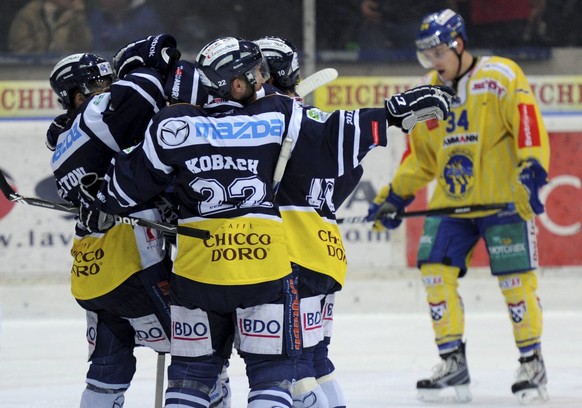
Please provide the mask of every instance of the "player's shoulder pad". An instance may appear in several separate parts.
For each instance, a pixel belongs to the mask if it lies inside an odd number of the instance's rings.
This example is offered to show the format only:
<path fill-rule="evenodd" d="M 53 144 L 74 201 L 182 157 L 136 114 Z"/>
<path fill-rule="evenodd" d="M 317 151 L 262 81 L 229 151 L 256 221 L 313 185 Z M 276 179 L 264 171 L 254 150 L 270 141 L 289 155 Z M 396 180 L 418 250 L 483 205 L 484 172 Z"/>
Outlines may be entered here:
<path fill-rule="evenodd" d="M 504 57 L 494 56 L 489 57 L 485 57 L 480 63 L 479 69 L 488 75 L 497 76 L 506 80 L 511 81 L 515 80 L 517 76 L 521 75 L 522 71 L 518 64 L 514 61 L 510 59 Z"/>

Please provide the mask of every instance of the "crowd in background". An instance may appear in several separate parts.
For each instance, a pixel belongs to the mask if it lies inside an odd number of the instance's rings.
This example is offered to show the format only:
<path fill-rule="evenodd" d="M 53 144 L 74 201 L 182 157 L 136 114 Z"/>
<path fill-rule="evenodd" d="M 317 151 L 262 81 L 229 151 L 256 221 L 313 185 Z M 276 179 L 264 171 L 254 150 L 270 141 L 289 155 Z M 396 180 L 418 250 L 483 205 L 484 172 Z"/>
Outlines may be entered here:
<path fill-rule="evenodd" d="M 173 0 L 169 2 L 157 2 L 149 0 L 3 0 L 0 6 L 0 52 L 8 54 L 63 53 L 92 50 L 103 51 L 103 55 L 111 54 L 128 41 L 156 32 L 171 32 L 194 53 L 211 38 L 228 35 L 251 39 L 257 38 L 267 33 L 287 38 L 302 48 L 302 2 L 291 0 L 217 0 L 210 2 L 195 0 Z M 464 16 L 470 36 L 469 40 L 473 48 L 495 48 L 532 46 L 553 47 L 582 47 L 582 30 L 577 29 L 578 21 L 582 21 L 582 0 L 425 0 L 406 2 L 387 0 L 349 0 L 338 2 L 331 0 L 316 0 L 316 41 L 318 50 L 352 51 L 413 49 L 418 22 L 424 14 L 448 7 Z M 247 24 L 261 17 L 261 24 Z"/>

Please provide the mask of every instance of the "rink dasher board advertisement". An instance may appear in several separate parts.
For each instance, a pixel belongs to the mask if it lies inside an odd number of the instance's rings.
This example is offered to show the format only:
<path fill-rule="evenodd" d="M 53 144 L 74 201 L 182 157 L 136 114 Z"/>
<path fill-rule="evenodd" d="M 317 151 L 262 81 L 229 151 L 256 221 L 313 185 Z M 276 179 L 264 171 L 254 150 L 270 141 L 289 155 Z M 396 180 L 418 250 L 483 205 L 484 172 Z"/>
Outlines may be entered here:
<path fill-rule="evenodd" d="M 42 208 L 13 203 L 1 196 L 0 201 L 0 280 L 15 280 L 40 277 L 55 279 L 67 279 L 71 266 L 69 250 L 72 243 L 74 222 L 69 214 Z M 550 132 L 552 155 L 551 183 L 541 191 L 548 212 L 538 218 L 540 249 L 541 266 L 582 266 L 582 255 L 579 250 L 582 244 L 581 222 L 582 218 L 582 167 L 578 162 L 582 152 L 582 132 Z M 49 166 L 51 154 L 44 146 L 44 130 L 49 123 L 44 121 L 18 122 L 0 122 L 0 140 L 1 146 L 0 167 L 8 176 L 10 184 L 23 195 L 40 197 L 58 201 Z M 380 233 L 371 232 L 369 223 L 341 225 L 349 269 L 356 271 L 366 269 L 400 269 L 414 266 L 423 218 L 405 220 L 403 226 L 395 231 Z M 393 174 L 404 148 L 404 139 L 399 131 L 390 130 L 390 147 L 373 150 L 363 163 L 365 170 L 363 179 L 338 213 L 338 217 L 352 217 L 366 214 L 368 204 L 379 189 Z M 420 192 L 410 210 L 426 208 L 427 192 Z M 474 266 L 486 266 L 485 250 L 481 245 L 475 256 Z"/>
<path fill-rule="evenodd" d="M 384 99 L 417 85 L 420 77 L 393 77 L 389 76 L 375 77 L 368 76 L 358 77 L 345 77 L 340 71 L 338 79 L 316 90 L 314 94 L 314 105 L 325 111 L 332 111 L 338 109 L 350 110 L 366 106 L 382 106 Z M 0 119 L 52 118 L 62 113 L 61 109 L 55 94 L 50 87 L 48 81 L 31 80 L 27 81 L 0 81 Z M 564 113 L 582 113 L 582 75 L 563 75 L 559 76 L 545 75 L 543 76 L 528 76 L 533 91 L 543 114 Z"/>
<path fill-rule="evenodd" d="M 552 161 L 549 177 L 553 181 L 541 191 L 548 211 L 538 219 L 540 264 L 547 267 L 576 266 L 582 265 L 582 199 L 582 167 L 579 163 L 582 151 L 582 117 L 575 115 L 550 115 L 543 116 L 550 134 Z M 74 221 L 69 214 L 10 202 L 0 196 L 0 280 L 15 280 L 35 278 L 68 279 L 72 262 L 69 252 L 73 240 Z M 49 164 L 52 153 L 44 145 L 45 132 L 50 122 L 46 120 L 0 120 L 0 167 L 8 176 L 10 184 L 22 195 L 58 200 Z M 370 230 L 370 223 L 341 225 L 349 270 L 356 274 L 362 270 L 397 270 L 414 267 L 417 247 L 424 218 L 406 219 L 400 229 L 391 232 L 375 233 Z M 388 148 L 375 149 L 363 161 L 364 175 L 357 188 L 338 212 L 338 217 L 354 217 L 366 214 L 369 203 L 378 190 L 394 175 L 404 148 L 405 139 L 398 129 L 390 129 Z M 409 210 L 426 209 L 428 192 L 421 192 Z M 474 258 L 473 266 L 485 266 L 487 260 L 481 244 Z"/>

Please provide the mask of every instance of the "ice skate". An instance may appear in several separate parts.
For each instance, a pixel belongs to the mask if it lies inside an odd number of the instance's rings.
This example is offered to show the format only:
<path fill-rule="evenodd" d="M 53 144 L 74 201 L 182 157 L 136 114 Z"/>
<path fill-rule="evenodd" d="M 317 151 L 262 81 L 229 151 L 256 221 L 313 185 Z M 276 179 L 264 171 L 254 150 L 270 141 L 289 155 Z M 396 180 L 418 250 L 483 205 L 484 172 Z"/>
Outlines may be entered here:
<path fill-rule="evenodd" d="M 470 379 L 465 353 L 465 343 L 462 343 L 458 349 L 441 356 L 442 360 L 438 365 L 433 368 L 434 373 L 432 377 L 417 382 L 418 399 L 425 402 L 445 402 L 449 401 L 456 402 L 468 402 L 473 398 L 469 389 Z M 454 393 L 449 392 L 454 389 Z"/>
<path fill-rule="evenodd" d="M 512 386 L 512 392 L 522 404 L 529 404 L 533 402 L 544 402 L 548 400 L 549 396 L 547 390 L 547 378 L 545 366 L 540 350 L 535 350 L 533 355 L 529 357 L 523 357 L 519 359 L 520 365 L 516 373 L 516 381 Z"/>

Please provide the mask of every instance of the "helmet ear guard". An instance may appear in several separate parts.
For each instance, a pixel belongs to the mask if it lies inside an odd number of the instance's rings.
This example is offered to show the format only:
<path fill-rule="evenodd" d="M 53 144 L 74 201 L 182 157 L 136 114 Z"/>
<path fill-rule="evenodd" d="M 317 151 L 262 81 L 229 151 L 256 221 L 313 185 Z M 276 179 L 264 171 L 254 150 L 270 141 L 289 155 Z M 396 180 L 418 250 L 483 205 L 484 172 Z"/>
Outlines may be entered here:
<path fill-rule="evenodd" d="M 463 18 L 460 15 L 449 9 L 444 9 L 437 12 L 426 15 L 422 20 L 420 29 L 417 35 L 416 42 L 417 57 L 421 65 L 425 68 L 432 68 L 432 62 L 424 54 L 424 52 L 445 43 L 448 48 L 456 48 L 458 44 L 457 38 L 461 36 L 466 43 L 467 35 Z"/>
<path fill-rule="evenodd" d="M 59 102 L 63 109 L 68 109 L 74 105 L 72 99 L 76 91 L 84 95 L 88 96 L 94 93 L 108 89 L 114 79 L 113 71 L 109 62 L 103 58 L 97 55 L 87 53 L 71 54 L 59 61 L 54 67 L 50 75 L 49 81 L 52 89 L 57 94 Z"/>
<path fill-rule="evenodd" d="M 259 46 L 253 42 L 233 37 L 224 37 L 215 40 L 206 45 L 200 52 L 196 58 L 196 67 L 200 74 L 202 84 L 210 95 L 225 99 L 230 98 L 231 84 L 234 79 L 243 78 L 253 87 L 257 82 L 257 76 L 261 75 L 265 82 L 269 77 L 269 70 Z"/>

